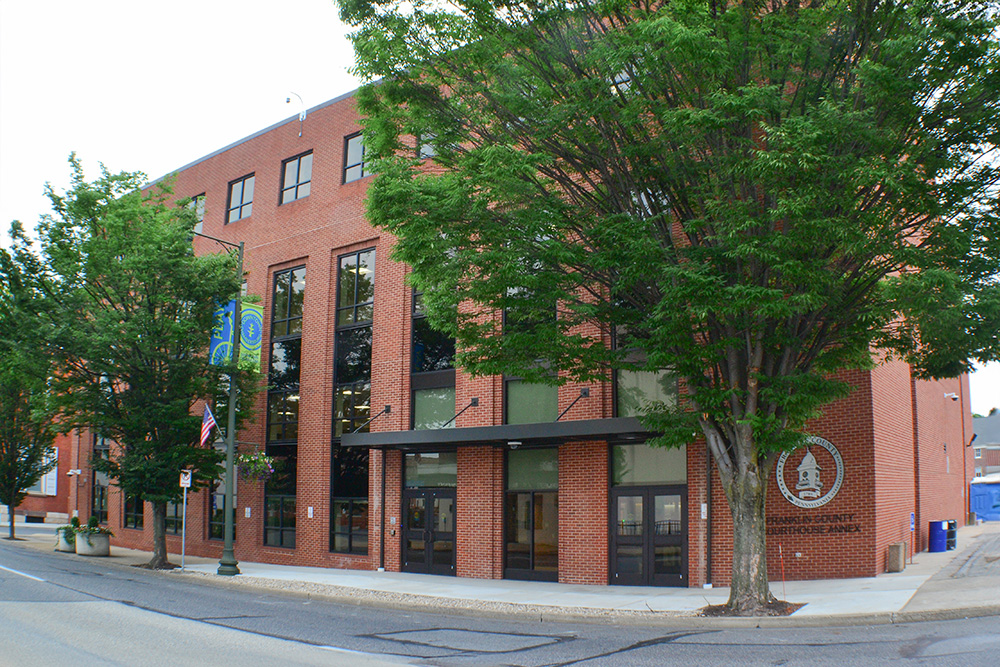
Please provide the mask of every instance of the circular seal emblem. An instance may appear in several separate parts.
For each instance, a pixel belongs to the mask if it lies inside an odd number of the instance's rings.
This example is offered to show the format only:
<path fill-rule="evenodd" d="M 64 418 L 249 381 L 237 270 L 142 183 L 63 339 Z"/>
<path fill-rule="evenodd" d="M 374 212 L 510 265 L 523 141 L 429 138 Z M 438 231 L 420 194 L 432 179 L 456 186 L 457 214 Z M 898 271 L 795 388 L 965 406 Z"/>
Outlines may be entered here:
<path fill-rule="evenodd" d="M 783 453 L 777 462 L 776 469 L 777 482 L 782 495 L 792 504 L 798 507 L 807 509 L 820 507 L 828 503 L 837 495 L 844 481 L 845 467 L 840 453 L 834 445 L 825 439 L 815 436 L 809 436 L 805 447 Z"/>
<path fill-rule="evenodd" d="M 243 347 L 251 349 L 259 347 L 262 341 L 262 332 L 263 324 L 260 311 L 252 309 L 246 309 L 241 312 L 241 339 Z"/>

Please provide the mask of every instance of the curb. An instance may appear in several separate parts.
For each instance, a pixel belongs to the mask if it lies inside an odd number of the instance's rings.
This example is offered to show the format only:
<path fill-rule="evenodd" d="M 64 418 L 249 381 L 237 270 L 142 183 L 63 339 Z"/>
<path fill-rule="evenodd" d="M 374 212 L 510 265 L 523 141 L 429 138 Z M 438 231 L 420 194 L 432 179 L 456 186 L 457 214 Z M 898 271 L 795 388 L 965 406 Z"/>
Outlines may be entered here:
<path fill-rule="evenodd" d="M 565 623 L 606 624 L 610 621 L 620 625 L 635 626 L 707 629 L 766 628 L 850 627 L 946 621 L 993 616 L 1000 616 L 1000 604 L 917 611 L 878 612 L 863 614 L 769 617 L 701 617 L 688 612 L 663 612 L 584 607 L 562 607 L 476 600 L 464 598 L 445 598 L 407 593 L 330 585 L 297 580 L 273 579 L 241 574 L 231 577 L 180 568 L 172 570 L 146 571 L 159 576 L 184 576 L 189 583 L 199 583 L 223 588 L 251 590 L 278 595 L 356 606 L 463 616 L 516 619 L 540 623 Z M 114 556 L 114 551 L 122 548 L 113 546 L 111 558 L 105 561 L 109 566 L 125 568 L 134 566 L 131 549 L 127 555 Z M 50 550 L 47 541 L 26 540 L 23 546 L 46 551 Z"/>

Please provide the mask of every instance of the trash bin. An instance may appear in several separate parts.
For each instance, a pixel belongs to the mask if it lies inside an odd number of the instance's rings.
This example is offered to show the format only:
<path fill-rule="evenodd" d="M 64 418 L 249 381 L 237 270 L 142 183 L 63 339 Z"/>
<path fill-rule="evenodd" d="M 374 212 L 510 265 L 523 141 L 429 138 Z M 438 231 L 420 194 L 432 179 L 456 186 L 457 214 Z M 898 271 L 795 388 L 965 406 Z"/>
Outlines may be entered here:
<path fill-rule="evenodd" d="M 950 520 L 944 523 L 947 523 L 946 534 L 946 550 L 955 550 L 957 545 L 957 520 Z"/>
<path fill-rule="evenodd" d="M 929 533 L 928 552 L 942 552 L 946 551 L 947 545 L 947 535 L 948 521 L 931 521 L 929 524 Z"/>

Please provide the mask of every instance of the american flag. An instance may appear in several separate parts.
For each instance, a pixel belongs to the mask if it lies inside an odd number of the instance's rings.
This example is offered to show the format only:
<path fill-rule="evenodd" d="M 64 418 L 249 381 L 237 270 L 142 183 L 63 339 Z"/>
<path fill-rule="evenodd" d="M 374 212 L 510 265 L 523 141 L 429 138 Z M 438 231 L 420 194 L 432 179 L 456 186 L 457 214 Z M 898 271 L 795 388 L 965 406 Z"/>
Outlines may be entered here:
<path fill-rule="evenodd" d="M 218 428 L 216 421 L 211 411 L 210 407 L 206 403 L 204 410 L 203 422 L 201 428 L 201 437 L 200 442 L 202 447 L 206 446 L 206 443 L 209 441 L 213 427 Z"/>

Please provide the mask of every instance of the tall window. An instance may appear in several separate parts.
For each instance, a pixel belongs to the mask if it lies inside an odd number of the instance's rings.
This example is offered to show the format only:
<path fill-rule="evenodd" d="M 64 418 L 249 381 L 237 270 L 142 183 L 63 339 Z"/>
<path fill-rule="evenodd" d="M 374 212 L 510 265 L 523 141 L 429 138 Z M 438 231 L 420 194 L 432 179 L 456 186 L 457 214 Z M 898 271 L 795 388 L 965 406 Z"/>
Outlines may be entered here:
<path fill-rule="evenodd" d="M 110 484 L 107 474 L 94 470 L 93 475 L 92 496 L 91 515 L 97 517 L 99 523 L 106 523 L 108 519 L 108 491 Z M 106 440 L 102 437 L 94 435 L 93 458 L 107 460 L 109 456 L 109 447 Z"/>
<path fill-rule="evenodd" d="M 216 540 L 223 540 L 225 535 L 225 473 L 214 483 L 209 495 L 209 539 Z M 236 496 L 234 492 L 234 507 L 237 505 Z M 236 535 L 235 528 L 235 515 L 234 518 L 234 540 Z"/>
<path fill-rule="evenodd" d="M 507 455 L 507 485 L 505 507 L 505 575 L 509 578 L 556 580 L 558 567 L 558 450 L 554 448 L 508 450 Z"/>
<path fill-rule="evenodd" d="M 333 513 L 331 520 L 331 550 L 341 552 L 368 553 L 368 451 L 353 451 L 339 447 L 339 436 L 364 428 L 370 417 L 372 329 L 375 269 L 375 250 L 369 249 L 340 257 L 338 269 L 335 347 L 334 392 L 334 446 L 331 475 L 331 494 Z"/>
<path fill-rule="evenodd" d="M 288 159 L 282 163 L 282 188 L 280 196 L 281 205 L 310 195 L 313 154 L 310 152 L 305 154 Z"/>
<path fill-rule="evenodd" d="M 274 464 L 275 472 L 265 485 L 264 545 L 294 548 L 296 536 L 296 483 L 297 461 L 294 452 L 275 458 Z"/>
<path fill-rule="evenodd" d="M 195 212 L 197 222 L 194 228 L 194 232 L 201 233 L 203 228 L 203 222 L 205 211 L 205 193 L 193 196 L 189 204 L 189 208 Z"/>
<path fill-rule="evenodd" d="M 364 158 L 365 148 L 364 150 L 363 136 L 360 132 L 345 138 L 343 182 L 346 184 L 360 179 L 371 174 L 366 168 Z"/>
<path fill-rule="evenodd" d="M 123 513 L 124 519 L 124 528 L 143 529 L 143 511 L 144 505 L 142 500 L 137 496 L 134 495 L 125 497 Z"/>
<path fill-rule="evenodd" d="M 270 362 L 268 381 L 268 443 L 295 443 L 297 439 L 297 430 L 299 419 L 299 391 L 303 306 L 306 270 L 304 266 L 276 273 L 274 282 Z"/>
<path fill-rule="evenodd" d="M 165 532 L 169 534 L 179 535 L 182 531 L 184 515 L 183 512 L 183 502 L 179 503 L 175 502 L 168 502 L 166 506 L 165 528 Z"/>
<path fill-rule="evenodd" d="M 276 457 L 276 472 L 265 486 L 264 545 L 294 548 L 296 519 L 296 484 L 297 444 L 299 416 L 301 347 L 304 294 L 306 278 L 306 267 L 298 267 L 276 273 L 274 280 L 270 358 L 268 377 L 268 402 L 267 453 Z"/>
<path fill-rule="evenodd" d="M 422 294 L 415 292 L 413 297 L 411 374 L 413 430 L 440 428 L 455 415 L 455 372 L 454 367 L 455 339 L 432 328 L 427 320 L 422 303 Z M 454 427 L 454 420 L 448 426 Z"/>
<path fill-rule="evenodd" d="M 252 206 L 254 190 L 255 174 L 250 174 L 239 179 L 230 182 L 227 207 L 227 216 L 226 220 L 227 224 L 250 216 L 252 212 Z"/>

